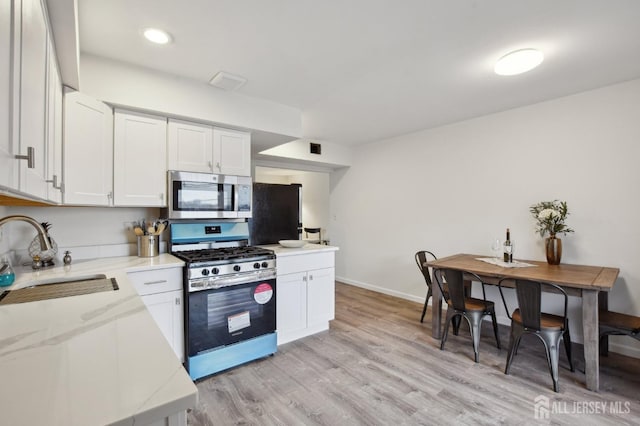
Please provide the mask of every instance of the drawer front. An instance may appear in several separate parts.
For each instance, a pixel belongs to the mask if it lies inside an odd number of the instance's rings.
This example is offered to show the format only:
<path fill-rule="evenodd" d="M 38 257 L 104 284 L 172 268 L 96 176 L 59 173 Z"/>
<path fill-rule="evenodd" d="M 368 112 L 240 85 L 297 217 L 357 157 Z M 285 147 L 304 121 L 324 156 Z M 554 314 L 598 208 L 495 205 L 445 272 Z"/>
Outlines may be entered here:
<path fill-rule="evenodd" d="M 279 275 L 325 268 L 333 268 L 335 261 L 335 254 L 332 252 L 326 252 L 288 256 L 281 257 L 277 257 L 276 263 L 277 273 Z"/>
<path fill-rule="evenodd" d="M 136 289 L 139 295 L 145 295 L 177 290 L 182 290 L 183 270 L 182 268 L 168 268 L 166 269 L 161 269 L 128 273 L 127 275 Z"/>

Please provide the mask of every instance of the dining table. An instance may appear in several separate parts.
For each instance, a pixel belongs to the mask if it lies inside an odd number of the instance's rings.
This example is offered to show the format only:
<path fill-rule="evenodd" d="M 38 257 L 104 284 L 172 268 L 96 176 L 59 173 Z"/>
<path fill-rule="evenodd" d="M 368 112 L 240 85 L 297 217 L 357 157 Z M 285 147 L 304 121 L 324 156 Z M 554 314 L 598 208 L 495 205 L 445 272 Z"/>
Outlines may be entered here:
<path fill-rule="evenodd" d="M 620 270 L 614 267 L 566 264 L 551 265 L 546 262 L 530 260 L 516 260 L 513 265 L 498 260 L 493 262 L 486 256 L 460 253 L 426 262 L 425 267 L 452 269 L 473 273 L 479 276 L 485 284 L 496 285 L 502 278 L 523 279 L 552 283 L 564 289 L 568 295 L 582 298 L 582 324 L 583 330 L 586 388 L 597 393 L 599 389 L 599 344 L 598 317 L 599 309 L 606 309 L 608 294 L 614 286 Z M 434 285 L 432 291 L 432 336 L 437 339 L 441 338 L 442 308 L 442 295 L 439 287 Z M 464 281 L 470 286 L 472 276 L 467 276 Z"/>

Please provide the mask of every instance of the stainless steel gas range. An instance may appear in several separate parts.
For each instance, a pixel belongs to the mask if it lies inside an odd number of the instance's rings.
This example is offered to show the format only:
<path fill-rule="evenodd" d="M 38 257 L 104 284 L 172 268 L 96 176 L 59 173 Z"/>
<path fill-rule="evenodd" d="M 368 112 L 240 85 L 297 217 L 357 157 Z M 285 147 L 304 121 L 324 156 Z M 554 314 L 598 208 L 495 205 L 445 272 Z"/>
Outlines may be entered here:
<path fill-rule="evenodd" d="M 276 331 L 276 259 L 273 251 L 259 247 L 248 246 L 249 230 L 246 222 L 223 222 L 194 221 L 190 222 L 174 222 L 170 224 L 170 252 L 185 261 L 184 275 L 185 309 L 185 366 L 193 380 L 275 353 L 277 349 Z"/>

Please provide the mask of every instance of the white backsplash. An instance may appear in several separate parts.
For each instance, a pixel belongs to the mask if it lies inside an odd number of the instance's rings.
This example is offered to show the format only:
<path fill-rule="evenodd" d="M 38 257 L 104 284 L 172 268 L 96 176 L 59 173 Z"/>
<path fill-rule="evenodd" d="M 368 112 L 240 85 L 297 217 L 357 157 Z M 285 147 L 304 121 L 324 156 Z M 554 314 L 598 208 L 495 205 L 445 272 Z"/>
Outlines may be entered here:
<path fill-rule="evenodd" d="M 142 219 L 159 219 L 159 208 L 114 208 L 92 207 L 24 207 L 0 206 L 0 217 L 11 215 L 25 215 L 33 218 L 39 222 L 47 222 L 51 223 L 50 235 L 58 245 L 58 251 L 55 262 L 61 264 L 65 251 L 69 250 L 74 260 L 122 256 L 137 255 L 137 240 L 132 230 L 127 229 L 129 223 Z M 30 261 L 28 246 L 36 235 L 34 228 L 26 223 L 12 222 L 1 227 L 3 237 L 0 241 L 0 254 L 10 253 L 13 262 L 22 264 Z M 160 252 L 166 252 L 167 231 L 161 237 Z"/>

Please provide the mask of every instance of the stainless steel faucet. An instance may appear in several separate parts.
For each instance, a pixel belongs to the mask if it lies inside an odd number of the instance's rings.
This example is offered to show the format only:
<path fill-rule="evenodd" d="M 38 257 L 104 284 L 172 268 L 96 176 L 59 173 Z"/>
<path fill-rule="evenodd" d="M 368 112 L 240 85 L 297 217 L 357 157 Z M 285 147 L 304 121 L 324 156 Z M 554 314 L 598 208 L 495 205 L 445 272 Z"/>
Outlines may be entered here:
<path fill-rule="evenodd" d="M 41 249 L 43 252 L 52 249 L 48 236 L 47 232 L 42 226 L 42 225 L 35 220 L 27 216 L 21 215 L 10 215 L 0 219 L 0 227 L 5 224 L 9 222 L 16 221 L 23 221 L 28 223 L 32 225 L 37 230 Z"/>

